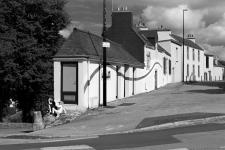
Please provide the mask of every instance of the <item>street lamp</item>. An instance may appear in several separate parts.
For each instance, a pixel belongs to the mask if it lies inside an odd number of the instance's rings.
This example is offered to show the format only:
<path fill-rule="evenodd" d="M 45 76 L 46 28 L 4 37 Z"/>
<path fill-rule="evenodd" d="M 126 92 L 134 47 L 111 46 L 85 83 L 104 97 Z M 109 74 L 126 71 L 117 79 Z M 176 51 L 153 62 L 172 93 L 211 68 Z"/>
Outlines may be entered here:
<path fill-rule="evenodd" d="M 183 9 L 183 79 L 182 77 L 184 83 L 184 66 L 185 68 L 184 63 L 184 12 L 189 10 L 186 9 Z"/>

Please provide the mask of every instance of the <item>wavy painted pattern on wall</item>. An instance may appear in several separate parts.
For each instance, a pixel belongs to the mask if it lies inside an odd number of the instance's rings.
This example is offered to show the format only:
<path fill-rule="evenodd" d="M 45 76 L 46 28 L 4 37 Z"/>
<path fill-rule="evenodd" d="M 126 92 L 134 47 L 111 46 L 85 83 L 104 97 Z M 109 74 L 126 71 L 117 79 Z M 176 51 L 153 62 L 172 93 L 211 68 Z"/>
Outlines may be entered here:
<path fill-rule="evenodd" d="M 156 62 L 146 74 L 140 77 L 138 77 L 134 78 L 134 82 L 135 81 L 141 80 L 145 78 L 152 72 L 156 65 L 159 65 L 162 69 L 162 65 L 158 62 Z M 86 82 L 84 87 L 84 91 L 86 91 L 87 88 L 90 84 L 90 82 L 93 78 L 99 71 L 101 68 L 102 70 L 102 65 L 100 66 L 94 70 L 90 77 L 90 79 Z M 112 70 L 117 71 L 116 67 L 115 67 L 111 65 L 106 66 L 112 69 Z M 125 80 L 128 80 L 133 81 L 133 78 L 129 77 L 125 77 Z M 118 76 L 124 76 L 124 74 L 119 72 L 118 71 Z"/>

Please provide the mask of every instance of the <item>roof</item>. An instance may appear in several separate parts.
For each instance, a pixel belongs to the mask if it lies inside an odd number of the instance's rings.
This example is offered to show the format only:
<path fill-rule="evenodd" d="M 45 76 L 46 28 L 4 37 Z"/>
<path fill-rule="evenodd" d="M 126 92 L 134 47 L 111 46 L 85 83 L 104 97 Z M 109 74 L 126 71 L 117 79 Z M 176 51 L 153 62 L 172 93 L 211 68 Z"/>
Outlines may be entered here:
<path fill-rule="evenodd" d="M 220 67 L 224 68 L 225 66 L 225 65 L 224 65 L 219 61 L 218 60 L 218 64 L 214 64 L 214 67 Z"/>
<path fill-rule="evenodd" d="M 169 40 L 164 40 L 158 41 L 159 43 L 164 42 L 171 42 L 180 46 L 182 46 L 182 44 L 177 41 L 173 39 L 167 39 Z"/>
<path fill-rule="evenodd" d="M 218 60 L 218 65 L 214 65 L 220 67 L 224 67 L 225 69 L 225 61 L 223 60 Z"/>
<path fill-rule="evenodd" d="M 165 53 L 166 55 L 171 56 L 171 54 L 167 51 L 159 44 L 158 45 L 158 51 L 161 52 Z"/>
<path fill-rule="evenodd" d="M 155 43 L 148 39 L 151 37 L 147 35 L 148 30 L 142 31 L 138 31 L 138 28 L 137 30 L 134 26 L 132 29 L 136 34 L 146 45 L 151 47 L 154 48 Z"/>
<path fill-rule="evenodd" d="M 205 56 L 214 57 L 214 55 L 213 54 L 205 53 L 204 54 Z"/>
<path fill-rule="evenodd" d="M 146 43 L 150 46 L 154 47 L 155 46 L 155 42 L 158 41 L 158 36 L 157 31 L 147 30 L 140 30 L 138 33 L 143 37 L 145 37 L 146 41 Z"/>
<path fill-rule="evenodd" d="M 112 26 L 107 30 L 106 35 L 106 37 L 111 40 L 122 45 L 123 48 L 137 60 L 142 63 L 144 63 L 144 47 L 146 43 L 144 42 L 144 38 L 139 35 L 134 29 L 130 28 L 121 28 L 117 26 Z"/>
<path fill-rule="evenodd" d="M 197 44 L 190 40 L 186 39 L 184 39 L 184 45 L 195 48 L 201 50 L 205 50 L 202 48 Z M 183 42 L 183 38 L 177 35 L 173 34 L 171 34 L 171 37 L 178 41 L 178 42 L 182 44 Z"/>
<path fill-rule="evenodd" d="M 64 43 L 60 50 L 58 51 L 54 57 L 55 58 L 88 58 L 100 61 L 102 58 L 102 41 L 103 41 L 102 37 L 93 34 L 88 32 L 77 29 L 74 29 L 72 34 L 70 36 Z M 107 48 L 107 62 L 110 63 L 124 64 L 136 67 L 142 67 L 145 65 L 138 61 L 130 54 L 120 45 L 116 43 L 109 40 L 106 40 L 111 43 L 110 44 L 110 48 Z"/>

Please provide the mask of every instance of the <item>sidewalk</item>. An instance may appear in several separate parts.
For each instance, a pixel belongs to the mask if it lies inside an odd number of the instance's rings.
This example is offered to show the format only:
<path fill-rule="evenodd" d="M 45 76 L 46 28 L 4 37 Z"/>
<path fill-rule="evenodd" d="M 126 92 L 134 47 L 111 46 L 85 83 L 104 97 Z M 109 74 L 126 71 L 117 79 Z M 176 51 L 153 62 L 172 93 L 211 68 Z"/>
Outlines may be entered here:
<path fill-rule="evenodd" d="M 118 132 L 122 132 L 137 129 L 144 128 L 164 123 L 168 123 L 187 120 L 205 118 L 210 117 L 221 116 L 225 114 L 225 92 L 221 89 L 214 87 L 195 85 L 169 84 L 169 85 L 158 90 L 147 93 L 141 94 L 128 98 L 109 103 L 107 108 L 99 108 L 95 110 L 89 111 L 84 115 L 78 119 L 68 124 L 63 125 L 34 132 L 23 134 L 29 136 L 59 137 L 74 137 L 72 138 L 87 137 L 97 135 L 108 134 Z"/>

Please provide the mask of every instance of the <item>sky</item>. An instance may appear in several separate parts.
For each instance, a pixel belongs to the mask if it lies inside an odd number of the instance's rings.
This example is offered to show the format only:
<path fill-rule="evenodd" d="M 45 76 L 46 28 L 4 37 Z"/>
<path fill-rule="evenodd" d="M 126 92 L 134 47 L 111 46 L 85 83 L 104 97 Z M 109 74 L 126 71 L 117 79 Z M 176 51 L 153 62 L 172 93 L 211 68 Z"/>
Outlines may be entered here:
<path fill-rule="evenodd" d="M 112 7 L 115 11 L 118 7 L 127 6 L 129 11 L 133 12 L 134 18 L 134 24 L 138 22 L 142 17 L 143 22 L 151 29 L 157 28 L 161 26 L 171 29 L 172 32 L 178 35 L 182 35 L 183 27 L 183 17 L 182 10 L 187 9 L 184 14 L 185 22 L 185 35 L 189 34 L 193 34 L 196 38 L 199 45 L 206 49 L 207 53 L 213 54 L 220 57 L 221 59 L 225 60 L 225 0 L 113 0 L 113 8 L 112 5 L 112 0 L 106 0 L 107 4 L 107 25 L 110 26 L 111 24 L 111 17 Z M 101 35 L 102 29 L 102 0 L 67 0 L 67 3 L 65 9 L 68 13 L 70 17 L 72 23 L 66 29 L 62 31 L 65 36 L 69 36 L 73 27 L 76 27 L 85 30 L 89 31 L 96 34 Z"/>

